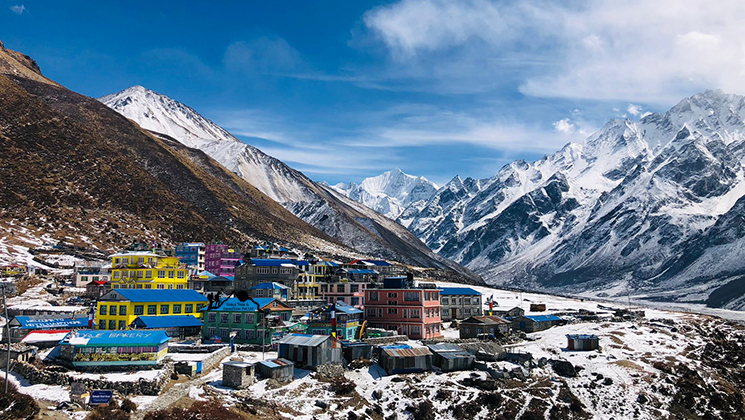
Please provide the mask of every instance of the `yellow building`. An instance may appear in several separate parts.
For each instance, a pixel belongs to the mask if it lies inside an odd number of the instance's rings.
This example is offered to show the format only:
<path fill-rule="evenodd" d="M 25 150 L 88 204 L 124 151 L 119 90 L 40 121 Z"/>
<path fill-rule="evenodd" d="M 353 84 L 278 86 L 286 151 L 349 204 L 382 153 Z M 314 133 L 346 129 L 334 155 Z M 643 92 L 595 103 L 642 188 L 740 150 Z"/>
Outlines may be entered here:
<path fill-rule="evenodd" d="M 128 252 L 115 254 L 111 256 L 112 267 L 110 284 L 112 289 L 187 289 L 188 269 L 176 258 L 145 251 L 146 252 Z"/>
<path fill-rule="evenodd" d="M 202 318 L 202 309 L 207 306 L 208 300 L 201 294 L 193 290 L 146 290 L 116 289 L 110 291 L 98 299 L 96 311 L 96 323 L 98 329 L 117 330 L 127 329 L 138 316 L 155 316 L 192 315 L 200 319 Z"/>
<path fill-rule="evenodd" d="M 330 261 L 317 261 L 304 265 L 299 264 L 300 272 L 297 280 L 293 286 L 294 298 L 301 300 L 315 300 L 323 298 L 320 292 L 320 283 L 328 280 L 332 275 L 335 269 L 339 268 L 339 265 Z"/>

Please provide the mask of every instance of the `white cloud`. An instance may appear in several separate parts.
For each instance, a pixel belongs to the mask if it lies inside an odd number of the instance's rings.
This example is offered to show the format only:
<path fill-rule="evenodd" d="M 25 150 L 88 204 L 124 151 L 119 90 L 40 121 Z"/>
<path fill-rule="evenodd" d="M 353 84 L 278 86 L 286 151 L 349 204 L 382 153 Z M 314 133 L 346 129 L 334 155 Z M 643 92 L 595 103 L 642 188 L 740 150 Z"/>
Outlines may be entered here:
<path fill-rule="evenodd" d="M 227 48 L 222 61 L 228 70 L 252 73 L 281 74 L 296 70 L 302 65 L 303 61 L 300 54 L 282 38 L 274 37 L 261 37 L 248 42 L 240 41 L 232 44 Z"/>
<path fill-rule="evenodd" d="M 15 5 L 10 7 L 9 9 L 13 12 L 20 15 L 27 11 L 28 10 L 24 7 L 26 6 L 22 4 L 20 5 Z"/>
<path fill-rule="evenodd" d="M 575 125 L 570 122 L 569 118 L 565 118 L 560 120 L 553 123 L 554 129 L 558 132 L 566 135 L 573 134 L 575 130 Z"/>
<path fill-rule="evenodd" d="M 614 100 L 661 104 L 669 104 L 689 94 L 708 88 L 718 88 L 735 93 L 745 93 L 745 32 L 741 29 L 745 16 L 745 3 L 740 0 L 722 0 L 713 4 L 707 0 L 631 0 L 623 2 L 612 0 L 593 0 L 581 3 L 534 0 L 507 2 L 484 0 L 466 0 L 455 2 L 439 0 L 403 0 L 368 11 L 363 18 L 365 25 L 389 50 L 397 71 L 407 67 L 418 70 L 407 75 L 432 78 L 441 82 L 456 78 L 459 72 L 465 72 L 481 87 L 489 88 L 489 82 L 510 75 L 514 76 L 521 92 L 529 96 L 601 100 Z M 449 54 L 454 67 L 450 69 L 442 65 L 426 67 L 430 61 L 440 61 L 444 54 Z M 517 69 L 504 64 L 505 58 L 521 54 Z M 473 86 L 463 84 L 465 90 L 474 90 Z M 437 90 L 441 86 L 430 83 Z"/>
<path fill-rule="evenodd" d="M 627 112 L 631 115 L 636 117 L 637 116 L 641 115 L 643 111 L 643 109 L 641 105 L 629 104 L 627 108 Z"/>

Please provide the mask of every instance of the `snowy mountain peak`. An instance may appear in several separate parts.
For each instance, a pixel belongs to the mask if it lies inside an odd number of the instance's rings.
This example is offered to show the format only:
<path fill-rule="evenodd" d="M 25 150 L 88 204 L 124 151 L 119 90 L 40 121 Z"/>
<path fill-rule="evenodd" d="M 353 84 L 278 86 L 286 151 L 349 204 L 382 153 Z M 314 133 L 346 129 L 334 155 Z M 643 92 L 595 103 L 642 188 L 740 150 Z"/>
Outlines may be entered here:
<path fill-rule="evenodd" d="M 358 184 L 354 183 L 340 183 L 331 187 L 342 194 L 367 206 L 392 219 L 397 218 L 405 208 L 413 204 L 426 201 L 437 191 L 437 185 L 424 178 L 407 174 L 397 168 L 373 177 L 368 177 Z"/>

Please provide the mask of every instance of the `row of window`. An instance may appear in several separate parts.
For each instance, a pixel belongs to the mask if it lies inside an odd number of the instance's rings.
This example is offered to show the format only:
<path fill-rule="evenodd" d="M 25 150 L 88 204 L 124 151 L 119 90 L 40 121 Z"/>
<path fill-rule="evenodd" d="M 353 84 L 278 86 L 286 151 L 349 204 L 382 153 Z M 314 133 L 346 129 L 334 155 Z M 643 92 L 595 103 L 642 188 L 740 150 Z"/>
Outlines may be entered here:
<path fill-rule="evenodd" d="M 255 313 L 220 313 L 219 324 L 226 324 L 230 323 L 235 324 L 254 324 L 257 320 Z M 217 323 L 217 312 L 209 312 L 207 315 L 207 322 L 212 323 Z M 290 312 L 282 312 L 278 314 L 283 321 L 289 321 L 291 314 Z"/>
<path fill-rule="evenodd" d="M 421 309 L 402 308 L 401 311 L 402 318 L 413 319 L 421 319 Z M 382 308 L 366 308 L 367 315 L 370 317 L 383 317 L 384 312 Z M 399 308 L 386 308 L 386 313 L 389 315 L 399 315 Z M 439 315 L 439 308 L 438 313 Z"/>
<path fill-rule="evenodd" d="M 252 340 L 256 338 L 261 338 L 262 334 L 264 334 L 266 340 L 269 341 L 271 337 L 269 330 L 259 329 L 256 330 L 252 329 L 241 329 L 219 328 L 219 336 L 225 340 L 229 338 L 231 331 L 236 332 L 236 339 L 247 340 Z M 217 336 L 218 330 L 216 327 L 208 327 L 206 331 L 207 331 L 207 337 Z"/>
<path fill-rule="evenodd" d="M 346 297 L 341 296 L 337 297 L 335 296 L 334 296 L 326 298 L 328 303 L 332 303 L 339 302 L 346 303 Z M 349 305 L 352 306 L 358 306 L 362 304 L 363 300 L 361 297 L 351 297 L 350 300 Z"/>
<path fill-rule="evenodd" d="M 470 298 L 468 297 L 464 297 L 460 299 L 455 297 L 451 298 L 445 297 L 441 297 L 441 305 L 450 305 L 448 304 L 457 305 L 480 305 L 480 298 L 478 297 Z"/>
<path fill-rule="evenodd" d="M 145 257 L 142 256 L 138 257 L 132 256 L 134 257 L 118 257 L 114 258 L 114 265 L 125 264 L 143 264 L 145 261 Z M 154 257 L 147 257 L 148 264 L 152 264 L 154 261 Z"/>
<path fill-rule="evenodd" d="M 99 315 L 120 316 L 126 316 L 128 305 L 101 305 L 99 308 Z M 170 315 L 170 304 L 163 304 L 161 305 L 147 305 L 147 315 Z M 195 304 L 184 304 L 182 313 L 182 304 L 173 304 L 172 314 L 191 313 L 195 313 Z M 145 305 L 134 305 L 134 315 L 144 315 Z M 196 304 L 196 312 L 200 312 L 204 305 L 202 304 Z M 160 306 L 160 312 L 158 312 L 158 306 Z"/>
<path fill-rule="evenodd" d="M 152 279 L 153 273 L 154 270 L 133 270 L 125 271 L 113 270 L 113 279 L 125 278 L 136 279 Z M 169 270 L 157 270 L 157 279 L 163 279 L 167 278 L 172 279 L 176 278 L 181 279 L 186 278 L 186 270 L 177 270 L 171 269 Z"/>
<path fill-rule="evenodd" d="M 293 274 L 296 269 L 292 267 L 255 267 L 255 274 Z"/>
<path fill-rule="evenodd" d="M 153 289 L 152 284 L 148 283 L 144 284 L 140 283 L 136 284 L 122 284 L 114 283 L 111 288 L 118 289 Z M 184 284 L 169 284 L 167 285 L 160 283 L 156 285 L 156 289 L 186 289 Z"/>
<path fill-rule="evenodd" d="M 416 302 L 420 301 L 421 291 L 409 291 L 407 292 L 403 292 L 404 301 L 409 301 Z M 424 301 L 434 301 L 439 300 L 439 292 L 424 292 Z M 369 291 L 369 301 L 380 301 L 380 292 L 376 291 Z M 399 292 L 387 292 L 387 298 L 392 299 L 399 299 Z"/>
<path fill-rule="evenodd" d="M 331 284 L 321 284 L 321 293 L 333 293 L 335 288 L 337 293 L 346 293 L 346 284 L 339 284 L 335 285 Z M 365 284 L 349 284 L 349 293 L 358 293 L 360 290 L 365 288 Z"/>
<path fill-rule="evenodd" d="M 76 347 L 76 353 L 89 354 L 125 354 L 148 353 L 155 353 L 159 351 L 159 346 L 112 346 L 110 347 Z"/>

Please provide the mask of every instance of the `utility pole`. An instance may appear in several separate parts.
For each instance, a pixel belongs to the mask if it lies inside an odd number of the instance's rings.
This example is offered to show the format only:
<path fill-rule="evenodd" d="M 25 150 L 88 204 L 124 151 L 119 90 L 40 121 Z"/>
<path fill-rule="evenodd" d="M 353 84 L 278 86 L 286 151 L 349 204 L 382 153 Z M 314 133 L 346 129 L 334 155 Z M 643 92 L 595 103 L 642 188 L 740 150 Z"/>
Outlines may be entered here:
<path fill-rule="evenodd" d="M 9 370 L 10 368 L 10 349 L 11 345 L 9 325 L 8 315 L 8 311 L 6 301 L 5 287 L 3 284 L 2 289 L 2 293 L 4 312 L 5 321 L 5 325 L 7 344 L 6 366 L 5 383 L 5 394 L 9 393 L 8 392 Z"/>

